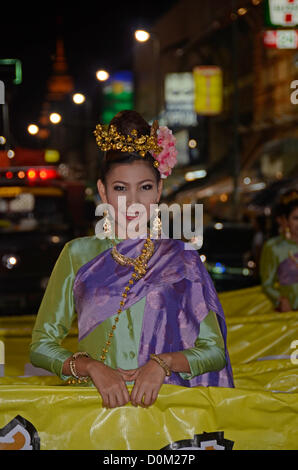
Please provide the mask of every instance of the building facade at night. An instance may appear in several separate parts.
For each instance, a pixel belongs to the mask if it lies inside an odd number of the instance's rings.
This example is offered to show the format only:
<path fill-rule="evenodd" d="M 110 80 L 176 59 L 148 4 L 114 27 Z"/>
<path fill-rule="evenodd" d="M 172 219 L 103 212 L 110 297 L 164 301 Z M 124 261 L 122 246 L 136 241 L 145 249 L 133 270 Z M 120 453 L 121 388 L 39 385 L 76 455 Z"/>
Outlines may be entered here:
<path fill-rule="evenodd" d="M 217 66 L 221 70 L 223 83 L 222 92 L 222 109 L 220 113 L 212 115 L 197 114 L 197 122 L 190 126 L 181 122 L 174 129 L 174 133 L 187 132 L 186 145 L 194 134 L 198 141 L 199 151 L 194 161 L 202 168 L 211 169 L 216 180 L 231 177 L 237 179 L 247 177 L 253 178 L 258 177 L 267 182 L 289 176 L 298 171 L 297 166 L 298 132 L 297 128 L 298 116 L 298 106 L 293 98 L 295 81 L 298 77 L 298 49 L 281 44 L 280 49 L 276 48 L 276 44 L 265 44 L 265 31 L 280 29 L 277 25 L 269 26 L 267 18 L 268 3 L 258 0 L 232 0 L 224 2 L 220 0 L 207 1 L 181 0 L 164 16 L 154 25 L 152 39 L 144 44 L 138 44 L 135 49 L 136 97 L 136 109 L 149 119 L 158 117 L 162 122 L 166 107 L 164 87 L 168 74 L 192 72 L 197 66 Z M 287 12 L 287 0 L 280 0 L 285 9 L 284 20 L 291 18 Z M 159 102 L 159 112 L 157 116 L 156 107 Z M 287 23 L 281 29 L 287 28 Z M 158 43 L 158 48 L 153 44 Z"/>

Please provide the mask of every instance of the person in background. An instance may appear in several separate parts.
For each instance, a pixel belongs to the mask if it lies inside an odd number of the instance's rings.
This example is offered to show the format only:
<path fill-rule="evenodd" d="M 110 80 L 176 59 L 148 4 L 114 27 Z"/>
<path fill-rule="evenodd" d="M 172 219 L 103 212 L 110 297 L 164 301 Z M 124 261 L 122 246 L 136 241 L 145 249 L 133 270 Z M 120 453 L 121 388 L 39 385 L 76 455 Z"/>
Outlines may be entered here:
<path fill-rule="evenodd" d="M 279 209 L 279 221 L 281 229 L 281 235 L 268 239 L 265 243 L 262 250 L 260 264 L 260 274 L 262 287 L 267 296 L 271 299 L 274 304 L 277 311 L 282 312 L 288 312 L 294 310 L 298 310 L 298 190 L 294 189 L 284 194 L 281 199 Z"/>

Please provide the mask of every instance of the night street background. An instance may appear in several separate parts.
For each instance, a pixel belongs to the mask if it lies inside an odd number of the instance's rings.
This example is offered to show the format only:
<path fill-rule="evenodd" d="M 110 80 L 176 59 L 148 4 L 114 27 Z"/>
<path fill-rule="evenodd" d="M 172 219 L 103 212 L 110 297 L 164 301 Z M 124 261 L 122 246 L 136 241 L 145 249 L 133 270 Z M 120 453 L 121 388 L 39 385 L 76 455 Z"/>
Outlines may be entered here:
<path fill-rule="evenodd" d="M 46 83 L 52 69 L 53 59 L 55 55 L 57 38 L 62 38 L 64 42 L 69 74 L 73 76 L 76 89 L 84 93 L 93 93 L 99 86 L 94 79 L 96 70 L 102 68 L 113 71 L 132 68 L 134 40 L 133 33 L 139 27 L 150 28 L 156 19 L 177 2 L 173 0 L 142 2 L 93 2 L 69 3 L 66 7 L 64 2 L 52 2 L 43 4 L 38 2 L 31 2 L 26 5 L 22 3 L 16 4 L 1 4 L 1 31 L 0 54 L 1 58 L 17 58 L 22 61 L 23 73 L 23 82 L 14 92 L 13 106 L 10 112 L 15 119 L 12 120 L 12 128 L 18 142 L 22 145 L 32 145 L 32 141 L 26 132 L 27 122 L 34 122 L 38 119 L 41 105 L 46 93 Z"/>
<path fill-rule="evenodd" d="M 2 311 L 14 314 L 18 305 L 21 313 L 35 313 L 44 292 L 51 270 L 65 242 L 77 236 L 93 235 L 96 222 L 95 209 L 100 200 L 96 186 L 102 154 L 97 148 L 93 133 L 97 122 L 107 123 L 120 109 L 136 109 L 150 124 L 156 119 L 174 131 L 179 161 L 171 174 L 165 181 L 161 202 L 182 204 L 204 204 L 204 243 L 199 253 L 219 292 L 254 286 L 260 284 L 259 265 L 262 246 L 267 239 L 280 233 L 275 210 L 283 192 L 297 187 L 298 163 L 298 106 L 292 99 L 291 87 L 298 78 L 298 38 L 295 46 L 295 1 L 283 0 L 277 6 L 277 20 L 273 17 L 267 0 L 200 0 L 168 0 L 160 2 L 105 2 L 73 4 L 50 3 L 4 4 L 1 8 L 0 78 L 5 84 L 5 105 L 1 105 L 0 158 L 0 183 L 2 211 L 0 220 L 2 295 Z M 35 209 L 24 213 L 11 209 L 19 200 L 18 191 L 29 192 L 35 201 Z M 143 43 L 137 41 L 133 35 L 138 28 L 150 32 L 149 40 Z M 109 74 L 108 80 L 99 81 L 95 75 L 101 69 Z M 74 104 L 74 93 L 80 93 L 84 100 L 82 104 Z M 40 247 L 32 254 L 29 243 Z M 62 122 L 52 122 L 52 113 L 56 116 Z M 44 179 L 37 173 L 45 170 Z M 21 70 L 19 83 L 14 82 Z"/>

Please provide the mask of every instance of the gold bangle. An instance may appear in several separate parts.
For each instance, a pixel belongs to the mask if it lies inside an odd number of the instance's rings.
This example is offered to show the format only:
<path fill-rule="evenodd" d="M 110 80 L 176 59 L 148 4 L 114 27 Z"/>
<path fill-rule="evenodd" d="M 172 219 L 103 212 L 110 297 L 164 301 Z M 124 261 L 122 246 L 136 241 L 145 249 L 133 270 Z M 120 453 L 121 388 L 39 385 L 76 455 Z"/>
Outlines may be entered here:
<path fill-rule="evenodd" d="M 166 372 L 166 376 L 171 376 L 171 371 L 165 361 L 158 356 L 159 355 L 154 354 L 150 354 L 150 359 L 151 359 L 157 362 L 164 370 Z"/>
<path fill-rule="evenodd" d="M 82 381 L 86 382 L 91 378 L 88 376 L 79 376 L 76 369 L 75 364 L 75 360 L 79 357 L 90 357 L 90 355 L 86 352 L 79 352 L 81 351 L 74 353 L 72 356 L 69 364 L 72 376 L 79 381 L 79 384 Z"/>

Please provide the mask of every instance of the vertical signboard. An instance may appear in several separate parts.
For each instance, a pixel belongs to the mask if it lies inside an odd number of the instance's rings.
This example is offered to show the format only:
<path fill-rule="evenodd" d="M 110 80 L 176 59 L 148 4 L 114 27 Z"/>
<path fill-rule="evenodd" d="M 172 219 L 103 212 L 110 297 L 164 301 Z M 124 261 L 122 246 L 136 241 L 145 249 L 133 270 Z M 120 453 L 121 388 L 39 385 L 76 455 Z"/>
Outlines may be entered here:
<path fill-rule="evenodd" d="M 266 14 L 265 19 L 267 25 L 272 26 L 292 27 L 298 24 L 298 0 L 266 0 Z"/>
<path fill-rule="evenodd" d="M 165 82 L 165 91 L 166 117 L 167 125 L 171 127 L 181 127 L 183 128 L 197 125 L 197 117 L 194 108 L 194 83 L 193 74 L 189 71 L 184 73 L 170 73 L 166 75 Z"/>
<path fill-rule="evenodd" d="M 195 111 L 200 115 L 210 116 L 220 114 L 222 110 L 223 102 L 223 87 L 222 70 L 216 66 L 198 66 L 194 68 L 193 72 L 195 88 Z"/>

